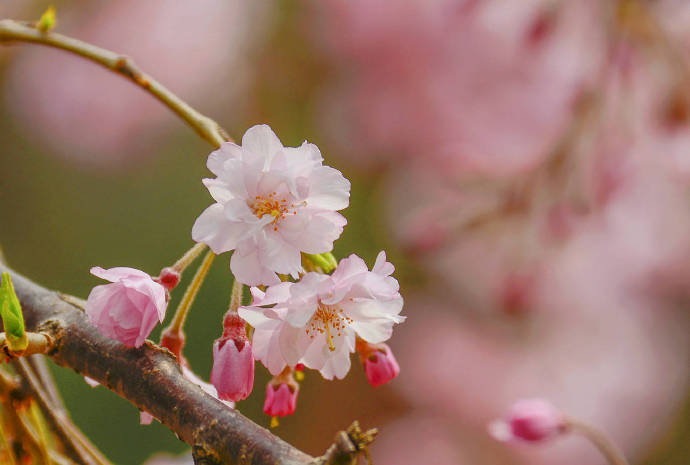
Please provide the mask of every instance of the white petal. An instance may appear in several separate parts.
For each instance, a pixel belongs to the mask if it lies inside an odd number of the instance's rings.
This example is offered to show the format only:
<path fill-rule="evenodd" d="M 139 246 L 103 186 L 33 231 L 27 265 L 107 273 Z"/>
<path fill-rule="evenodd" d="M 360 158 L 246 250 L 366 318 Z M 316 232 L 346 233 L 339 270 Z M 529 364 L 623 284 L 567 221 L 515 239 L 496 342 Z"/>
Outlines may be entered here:
<path fill-rule="evenodd" d="M 116 267 L 105 270 L 101 267 L 91 267 L 90 273 L 107 281 L 116 282 L 122 279 L 131 277 L 138 278 L 146 278 L 150 279 L 150 275 L 140 270 L 127 267 Z"/>
<path fill-rule="evenodd" d="M 304 252 L 314 254 L 328 252 L 332 250 L 334 241 L 342 234 L 343 228 L 347 221 L 343 216 L 337 213 L 328 211 L 322 211 L 314 212 L 307 209 L 299 209 L 296 215 L 288 215 L 280 222 L 279 231 L 285 240 Z"/>
<path fill-rule="evenodd" d="M 285 325 L 282 329 L 279 339 L 280 350 L 283 358 L 288 365 L 293 366 L 297 364 L 301 359 L 308 344 L 304 339 L 306 336 L 304 328 L 295 328 L 291 326 Z"/>
<path fill-rule="evenodd" d="M 391 263 L 386 261 L 386 255 L 385 251 L 380 251 L 377 256 L 376 261 L 373 268 L 372 267 L 372 272 L 378 274 L 385 276 L 390 276 L 394 272 L 395 268 Z"/>
<path fill-rule="evenodd" d="M 260 253 L 260 259 L 263 264 L 272 271 L 283 274 L 288 274 L 297 273 L 302 271 L 300 250 L 290 243 L 287 243 L 279 233 L 271 229 L 271 225 L 267 225 L 264 230 L 264 234 L 260 235 L 257 240 Z"/>
<path fill-rule="evenodd" d="M 276 312 L 266 312 L 266 309 L 249 306 L 242 306 L 238 308 L 238 313 L 240 317 L 256 329 L 269 330 L 274 330 L 283 323 L 280 319 L 273 318 Z"/>
<path fill-rule="evenodd" d="M 230 265 L 231 270 L 234 276 L 241 282 L 248 285 L 268 285 L 281 283 L 276 273 L 275 273 L 263 265 L 259 260 L 258 249 L 253 248 L 243 253 L 237 251 L 232 255 Z"/>
<path fill-rule="evenodd" d="M 333 168 L 326 166 L 315 167 L 309 178 L 310 191 L 307 200 L 309 206 L 313 208 L 329 210 L 340 210 L 346 208 L 349 204 L 350 190 L 351 186 L 349 181 L 343 176 L 341 172 Z"/>
<path fill-rule="evenodd" d="M 263 363 L 272 375 L 276 376 L 283 370 L 286 365 L 285 361 L 280 350 L 279 340 L 280 336 L 279 325 L 276 329 L 270 330 L 259 329 L 255 330 L 252 343 L 252 348 L 255 358 Z"/>
<path fill-rule="evenodd" d="M 236 247 L 239 240 L 245 231 L 244 226 L 240 223 L 229 221 L 224 214 L 224 209 L 221 204 L 215 203 L 207 208 L 197 219 L 194 224 L 192 230 L 192 238 L 197 242 L 204 242 L 217 254 L 232 250 Z"/>
<path fill-rule="evenodd" d="M 234 197 L 230 191 L 229 191 L 226 183 L 218 179 L 204 178 L 202 181 L 215 201 L 220 203 L 224 203 L 228 201 Z"/>
<path fill-rule="evenodd" d="M 277 153 L 283 149 L 283 145 L 279 139 L 269 126 L 265 125 L 256 125 L 246 131 L 242 139 L 242 143 L 243 155 L 246 161 L 250 162 L 261 160 L 264 167 L 266 168 L 269 166 L 272 159 Z"/>
<path fill-rule="evenodd" d="M 240 159 L 242 155 L 242 149 L 234 143 L 230 142 L 224 142 L 219 149 L 210 154 L 207 161 L 207 168 L 217 176 L 220 176 L 224 173 L 226 161 L 233 159 Z"/>

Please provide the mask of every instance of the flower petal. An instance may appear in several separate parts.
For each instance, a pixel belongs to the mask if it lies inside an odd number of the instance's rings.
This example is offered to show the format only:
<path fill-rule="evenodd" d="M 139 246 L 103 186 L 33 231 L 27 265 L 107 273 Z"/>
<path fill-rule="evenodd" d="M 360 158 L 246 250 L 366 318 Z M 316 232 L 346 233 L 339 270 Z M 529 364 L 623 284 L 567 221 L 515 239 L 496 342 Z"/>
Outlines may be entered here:
<path fill-rule="evenodd" d="M 311 208 L 330 210 L 340 210 L 346 208 L 349 204 L 351 183 L 343 176 L 341 172 L 331 167 L 325 166 L 319 166 L 314 168 L 309 178 L 310 184 L 310 188 L 309 195 L 307 199 L 308 204 Z"/>
<path fill-rule="evenodd" d="M 207 208 L 197 219 L 194 224 L 192 230 L 192 237 L 194 241 L 206 243 L 214 253 L 218 254 L 235 249 L 238 242 L 245 233 L 245 229 L 241 223 L 233 222 L 227 219 L 225 215 L 223 205 L 216 203 Z"/>
<path fill-rule="evenodd" d="M 268 285 L 281 283 L 277 274 L 269 269 L 260 262 L 258 248 L 249 246 L 251 247 L 242 253 L 238 250 L 231 256 L 230 267 L 232 272 L 237 279 L 244 284 L 250 285 Z"/>

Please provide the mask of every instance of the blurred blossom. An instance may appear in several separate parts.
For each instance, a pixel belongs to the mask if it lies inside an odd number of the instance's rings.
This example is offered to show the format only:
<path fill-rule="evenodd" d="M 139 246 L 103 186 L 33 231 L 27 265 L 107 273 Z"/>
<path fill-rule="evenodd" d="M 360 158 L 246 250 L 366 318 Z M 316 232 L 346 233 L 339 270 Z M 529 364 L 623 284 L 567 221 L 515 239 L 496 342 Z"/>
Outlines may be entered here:
<path fill-rule="evenodd" d="M 486 2 L 445 0 L 384 3 L 365 0 L 320 2 L 322 34 L 334 63 L 343 67 L 343 81 L 326 100 L 327 117 L 342 108 L 343 119 L 351 124 L 351 131 L 338 135 L 348 148 L 345 153 L 349 158 L 360 152 L 363 162 L 371 159 L 371 154 L 383 151 L 397 157 L 419 157 L 445 168 L 500 176 L 522 171 L 534 166 L 548 154 L 564 130 L 577 97 L 596 76 L 604 49 L 599 1 L 555 2 L 551 1 L 519 2 L 500 0 Z"/>
<path fill-rule="evenodd" d="M 489 426 L 489 432 L 496 440 L 503 441 L 521 440 L 531 442 L 539 442 L 553 437 L 566 431 L 565 416 L 547 401 L 543 399 L 525 399 L 516 402 L 510 409 L 505 418 L 492 422 Z"/>
<path fill-rule="evenodd" d="M 59 32 L 102 46 L 132 58 L 141 68 L 192 105 L 202 108 L 204 113 L 215 114 L 235 102 L 250 73 L 247 58 L 255 44 L 264 35 L 268 6 L 265 1 L 203 0 L 195 2 L 138 1 L 126 0 L 86 5 L 79 3 L 61 5 L 58 10 Z M 169 135 L 171 124 L 178 118 L 159 102 L 126 79 L 81 58 L 43 47 L 26 46 L 17 52 L 16 60 L 10 69 L 4 92 L 12 114 L 17 115 L 20 126 L 30 138 L 36 138 L 67 159 L 90 165 L 111 165 L 148 156 L 156 151 L 156 144 Z"/>

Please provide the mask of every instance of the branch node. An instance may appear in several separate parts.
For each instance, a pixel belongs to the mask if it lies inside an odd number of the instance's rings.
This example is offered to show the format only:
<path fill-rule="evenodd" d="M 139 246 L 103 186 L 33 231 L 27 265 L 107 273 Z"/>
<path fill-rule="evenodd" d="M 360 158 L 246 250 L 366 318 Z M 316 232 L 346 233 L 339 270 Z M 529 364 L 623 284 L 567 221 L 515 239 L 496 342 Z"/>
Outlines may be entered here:
<path fill-rule="evenodd" d="M 324 455 L 316 459 L 313 463 L 316 465 L 355 465 L 359 454 L 362 453 L 366 458 L 369 465 L 373 464 L 372 463 L 368 449 L 369 445 L 373 442 L 378 432 L 376 428 L 365 431 L 362 431 L 358 421 L 354 421 L 345 431 L 339 431 L 336 435 L 334 442 L 329 448 Z"/>
<path fill-rule="evenodd" d="M 115 64 L 115 70 L 127 77 L 139 85 L 147 89 L 149 88 L 150 82 L 134 63 L 133 60 L 126 56 L 119 56 Z"/>

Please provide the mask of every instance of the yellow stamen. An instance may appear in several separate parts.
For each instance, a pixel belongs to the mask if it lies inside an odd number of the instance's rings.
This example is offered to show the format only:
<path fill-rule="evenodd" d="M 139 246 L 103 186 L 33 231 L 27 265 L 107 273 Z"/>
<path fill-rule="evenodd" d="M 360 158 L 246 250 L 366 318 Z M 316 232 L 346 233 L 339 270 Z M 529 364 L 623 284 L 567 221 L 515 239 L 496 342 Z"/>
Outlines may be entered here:
<path fill-rule="evenodd" d="M 270 427 L 272 428 L 276 428 L 278 425 L 279 427 L 279 421 L 277 416 L 272 416 L 271 420 L 270 421 Z"/>
<path fill-rule="evenodd" d="M 325 328 L 327 336 L 327 341 L 329 346 L 329 350 L 331 351 L 335 351 L 335 348 L 330 330 L 330 327 L 327 321 L 325 324 Z"/>

